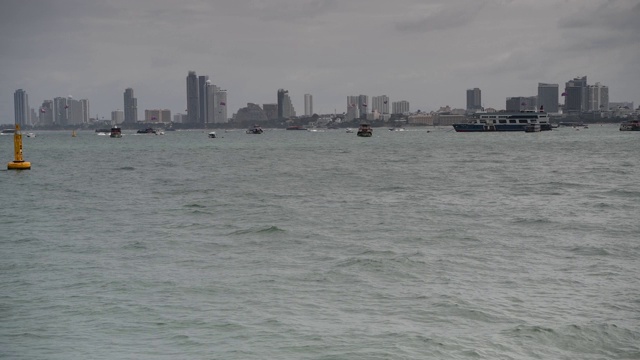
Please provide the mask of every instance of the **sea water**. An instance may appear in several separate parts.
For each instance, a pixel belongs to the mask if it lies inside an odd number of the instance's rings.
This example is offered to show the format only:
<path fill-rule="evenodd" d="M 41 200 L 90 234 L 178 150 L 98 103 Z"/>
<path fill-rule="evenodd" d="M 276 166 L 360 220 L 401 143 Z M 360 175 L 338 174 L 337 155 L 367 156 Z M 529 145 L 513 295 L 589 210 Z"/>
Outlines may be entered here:
<path fill-rule="evenodd" d="M 397 132 L 377 127 L 372 138 L 360 138 L 341 129 L 311 132 L 266 129 L 261 135 L 219 130 L 217 139 L 207 138 L 207 131 L 179 131 L 158 135 L 138 135 L 126 131 L 120 140 L 80 130 L 74 138 L 70 132 L 38 131 L 35 138 L 24 138 L 24 159 L 33 163 L 30 171 L 0 171 L 0 358 L 19 359 L 640 359 L 640 137 L 609 124 L 586 129 L 563 128 L 541 133 L 455 133 L 449 128 L 415 128 Z M 12 136 L 0 137 L 0 153 L 7 163 L 13 159 Z"/>

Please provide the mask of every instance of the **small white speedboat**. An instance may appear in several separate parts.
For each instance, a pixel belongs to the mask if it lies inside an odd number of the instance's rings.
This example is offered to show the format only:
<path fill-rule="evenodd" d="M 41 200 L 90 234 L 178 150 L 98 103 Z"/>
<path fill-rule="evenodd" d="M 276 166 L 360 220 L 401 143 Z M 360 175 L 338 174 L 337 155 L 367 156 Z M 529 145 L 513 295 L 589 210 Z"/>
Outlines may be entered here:
<path fill-rule="evenodd" d="M 208 135 L 209 138 L 216 138 L 216 133 L 214 132 L 210 132 Z"/>

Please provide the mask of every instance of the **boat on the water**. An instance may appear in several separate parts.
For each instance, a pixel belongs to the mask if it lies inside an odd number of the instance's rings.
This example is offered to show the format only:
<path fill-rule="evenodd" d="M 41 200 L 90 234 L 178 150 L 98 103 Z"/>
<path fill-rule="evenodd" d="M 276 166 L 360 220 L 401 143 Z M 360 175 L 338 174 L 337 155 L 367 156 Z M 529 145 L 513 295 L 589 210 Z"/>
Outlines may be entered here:
<path fill-rule="evenodd" d="M 261 134 L 264 132 L 259 125 L 255 124 L 253 127 L 246 130 L 246 134 Z"/>
<path fill-rule="evenodd" d="M 2 131 L 1 129 L 0 135 L 13 135 L 15 133 L 15 129 L 3 129 Z"/>
<path fill-rule="evenodd" d="M 308 130 L 302 126 L 296 125 L 292 125 L 294 126 L 290 126 L 285 129 L 287 130 Z"/>
<path fill-rule="evenodd" d="M 216 138 L 216 133 L 214 132 L 209 132 L 208 135 L 209 138 Z"/>
<path fill-rule="evenodd" d="M 523 112 L 497 113 L 477 113 L 466 123 L 457 123 L 452 125 L 456 132 L 500 132 L 527 131 L 527 126 L 532 125 L 539 125 L 541 131 L 547 131 L 552 129 L 548 114 L 544 112 L 524 111 Z"/>
<path fill-rule="evenodd" d="M 354 132 L 353 129 L 349 128 L 346 128 L 346 133 L 353 133 Z"/>
<path fill-rule="evenodd" d="M 110 129 L 110 137 L 113 138 L 120 138 L 122 137 L 121 128 L 120 128 L 116 126 Z"/>
<path fill-rule="evenodd" d="M 629 121 L 621 122 L 619 130 L 622 131 L 640 131 L 640 121 L 638 120 L 633 120 Z"/>
<path fill-rule="evenodd" d="M 370 137 L 372 136 L 372 132 L 373 130 L 369 124 L 364 123 L 362 124 L 361 124 L 357 132 L 357 136 L 362 137 Z"/>
<path fill-rule="evenodd" d="M 156 134 L 157 132 L 153 128 L 149 127 L 150 128 L 141 129 L 136 132 L 139 134 Z"/>

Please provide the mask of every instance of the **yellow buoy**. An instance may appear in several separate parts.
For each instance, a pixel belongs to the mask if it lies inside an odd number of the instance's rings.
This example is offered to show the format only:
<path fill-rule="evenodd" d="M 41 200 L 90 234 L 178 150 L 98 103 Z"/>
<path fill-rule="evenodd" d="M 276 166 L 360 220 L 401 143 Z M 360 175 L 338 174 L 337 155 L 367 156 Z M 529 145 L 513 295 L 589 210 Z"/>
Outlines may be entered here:
<path fill-rule="evenodd" d="M 22 141 L 22 135 L 20 131 L 20 128 L 18 124 L 16 124 L 16 130 L 14 134 L 14 152 L 15 160 L 8 163 L 8 170 L 26 170 L 31 168 L 31 163 L 23 160 Z"/>

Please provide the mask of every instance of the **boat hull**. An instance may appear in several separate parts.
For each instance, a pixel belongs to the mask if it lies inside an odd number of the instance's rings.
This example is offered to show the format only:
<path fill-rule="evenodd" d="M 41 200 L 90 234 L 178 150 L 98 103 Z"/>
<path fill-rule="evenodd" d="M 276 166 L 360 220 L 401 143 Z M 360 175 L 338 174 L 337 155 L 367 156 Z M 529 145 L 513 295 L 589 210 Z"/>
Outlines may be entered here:
<path fill-rule="evenodd" d="M 490 125 L 470 123 L 463 123 L 459 124 L 452 124 L 456 132 L 525 132 L 528 124 L 502 124 Z M 540 124 L 540 131 L 548 131 L 552 129 L 550 124 Z"/>

